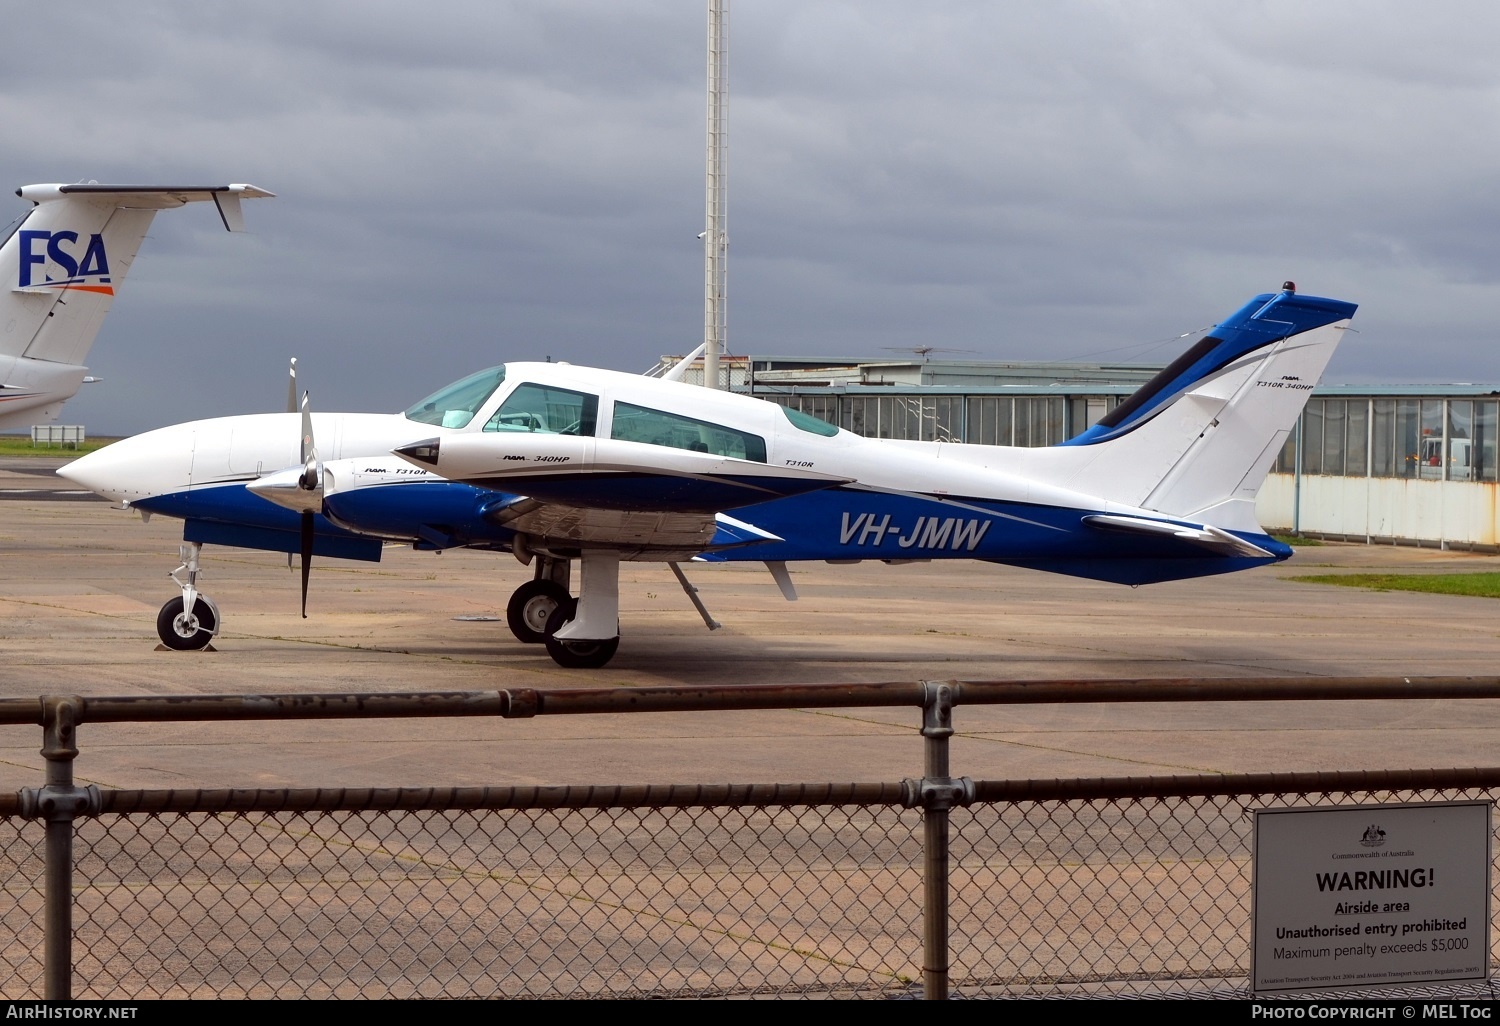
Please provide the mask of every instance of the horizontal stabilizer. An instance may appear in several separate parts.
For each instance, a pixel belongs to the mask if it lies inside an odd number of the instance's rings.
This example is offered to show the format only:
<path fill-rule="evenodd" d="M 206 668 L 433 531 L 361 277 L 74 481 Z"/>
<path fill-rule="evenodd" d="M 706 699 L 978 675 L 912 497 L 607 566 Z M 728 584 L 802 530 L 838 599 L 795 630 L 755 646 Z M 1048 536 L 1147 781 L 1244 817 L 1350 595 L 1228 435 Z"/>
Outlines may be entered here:
<path fill-rule="evenodd" d="M 1229 532 L 1210 525 L 1198 527 L 1127 516 L 1099 514 L 1084 517 L 1082 522 L 1091 527 L 1102 530 L 1158 537 L 1169 536 L 1230 556 L 1276 559 L 1275 554 Z"/>
<path fill-rule="evenodd" d="M 707 548 L 715 551 L 745 545 L 767 542 L 783 542 L 784 538 L 722 513 L 715 515 L 717 529 Z"/>
<path fill-rule="evenodd" d="M 16 190 L 16 194 L 37 204 L 72 197 L 124 209 L 162 210 L 175 208 L 190 202 L 214 202 L 227 231 L 244 232 L 241 199 L 272 198 L 276 194 L 249 184 L 235 184 L 212 186 L 104 185 L 96 183 L 46 184 L 24 186 Z"/>

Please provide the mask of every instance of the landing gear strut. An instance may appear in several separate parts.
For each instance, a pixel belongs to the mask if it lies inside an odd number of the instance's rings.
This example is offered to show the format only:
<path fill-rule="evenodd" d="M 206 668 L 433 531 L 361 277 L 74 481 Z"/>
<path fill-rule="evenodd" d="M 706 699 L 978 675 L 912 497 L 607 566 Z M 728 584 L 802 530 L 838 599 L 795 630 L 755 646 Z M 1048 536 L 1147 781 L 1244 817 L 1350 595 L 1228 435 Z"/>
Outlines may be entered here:
<path fill-rule="evenodd" d="M 199 558 L 201 551 L 201 543 L 186 543 L 180 546 L 181 565 L 168 575 L 182 590 L 182 596 L 168 601 L 160 610 L 157 619 L 157 628 L 160 639 L 166 647 L 176 650 L 197 650 L 206 647 L 217 633 L 220 615 L 212 600 L 198 593 L 197 582 L 200 571 Z M 183 581 L 178 575 L 187 572 L 187 582 Z"/>
<path fill-rule="evenodd" d="M 578 602 L 570 598 L 566 604 L 559 606 L 551 615 L 548 621 L 545 642 L 549 656 L 559 665 L 566 668 L 587 669 L 603 667 L 613 658 L 619 646 L 619 636 L 596 640 L 562 640 L 557 637 L 557 632 L 573 621 Z"/>
<path fill-rule="evenodd" d="M 571 608 L 561 606 L 550 616 L 546 628 L 546 645 L 549 654 L 558 665 L 568 668 L 599 668 L 609 662 L 618 649 L 619 637 L 618 602 L 619 572 L 619 553 L 607 550 L 584 550 L 580 556 L 580 596 Z"/>
<path fill-rule="evenodd" d="M 619 648 L 618 585 L 619 556 L 613 552 L 585 551 L 580 557 L 580 596 L 575 599 L 569 594 L 570 560 L 536 555 L 537 564 L 534 579 L 517 589 L 507 604 L 507 623 L 514 636 L 524 643 L 543 643 L 554 661 L 565 668 L 599 668 L 609 662 Z"/>

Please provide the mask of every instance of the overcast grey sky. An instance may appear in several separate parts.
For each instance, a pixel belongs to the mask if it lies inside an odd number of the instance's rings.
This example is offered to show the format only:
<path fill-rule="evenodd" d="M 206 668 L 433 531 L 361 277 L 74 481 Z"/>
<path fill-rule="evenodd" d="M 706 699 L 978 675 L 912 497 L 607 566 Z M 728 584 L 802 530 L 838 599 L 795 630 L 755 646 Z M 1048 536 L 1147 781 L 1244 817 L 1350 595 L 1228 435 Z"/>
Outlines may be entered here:
<path fill-rule="evenodd" d="M 1160 340 L 1209 324 L 1289 277 L 1305 291 L 1359 302 L 1356 327 L 1330 369 L 1328 381 L 1500 381 L 1495 324 L 1500 275 L 1496 253 L 1500 5 L 1476 2 L 1009 2 L 733 0 L 729 38 L 729 344 L 732 352 L 885 356 L 885 347 L 928 345 L 974 350 L 990 359 L 1169 360 L 1183 344 Z M 103 383 L 86 387 L 60 418 L 98 433 L 130 432 L 197 417 L 283 408 L 286 358 L 296 355 L 317 409 L 396 410 L 467 371 L 505 360 L 551 358 L 637 371 L 701 341 L 705 4 L 700 0 L 528 0 L 202 4 L 176 0 L 39 7 L 6 1 L 6 58 L 0 62 L 0 222 L 26 209 L 8 190 L 31 182 L 256 183 L 279 197 L 246 205 L 249 235 L 226 235 L 202 206 L 160 214 L 88 361 Z"/>

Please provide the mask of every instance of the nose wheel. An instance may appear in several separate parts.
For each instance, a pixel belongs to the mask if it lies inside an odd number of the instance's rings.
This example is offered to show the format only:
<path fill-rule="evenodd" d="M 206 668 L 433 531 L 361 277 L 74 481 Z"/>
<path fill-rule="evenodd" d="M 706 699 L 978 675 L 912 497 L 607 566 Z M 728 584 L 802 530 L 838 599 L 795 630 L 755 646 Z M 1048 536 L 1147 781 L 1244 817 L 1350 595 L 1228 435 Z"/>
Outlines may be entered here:
<path fill-rule="evenodd" d="M 195 601 L 192 613 L 187 612 L 184 601 L 181 597 L 170 599 L 160 610 L 157 619 L 157 630 L 162 643 L 170 649 L 186 651 L 202 649 L 210 643 L 217 630 L 218 616 L 212 604 L 200 595 Z"/>
<path fill-rule="evenodd" d="M 218 630 L 219 612 L 212 600 L 198 593 L 197 582 L 200 571 L 199 557 L 201 552 L 201 543 L 189 543 L 180 546 L 181 565 L 168 575 L 182 590 L 182 595 L 164 604 L 157 617 L 157 628 L 162 644 L 171 649 L 181 651 L 200 650 L 209 645 Z M 188 575 L 185 583 L 178 575 L 184 572 Z"/>

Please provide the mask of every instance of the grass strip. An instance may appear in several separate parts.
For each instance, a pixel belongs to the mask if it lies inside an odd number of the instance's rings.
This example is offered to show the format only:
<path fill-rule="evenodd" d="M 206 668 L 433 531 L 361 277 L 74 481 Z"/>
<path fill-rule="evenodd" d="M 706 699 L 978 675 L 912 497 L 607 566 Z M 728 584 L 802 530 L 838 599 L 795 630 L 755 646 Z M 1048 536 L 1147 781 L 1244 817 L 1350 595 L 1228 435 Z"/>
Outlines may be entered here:
<path fill-rule="evenodd" d="M 1492 598 L 1500 598 L 1500 572 L 1445 574 L 1392 574 L 1370 573 L 1306 575 L 1288 578 L 1294 581 L 1364 588 L 1379 591 L 1404 591 Z"/>
<path fill-rule="evenodd" d="M 1295 534 L 1279 532 L 1271 532 L 1271 538 L 1295 548 L 1314 547 L 1322 546 L 1325 542 L 1316 538 Z"/>
<path fill-rule="evenodd" d="M 74 458 L 100 449 L 117 440 L 109 437 L 88 439 L 78 446 L 69 445 L 65 447 L 59 444 L 47 445 L 33 445 L 29 436 L 16 436 L 0 435 L 0 456 L 9 457 Z"/>

